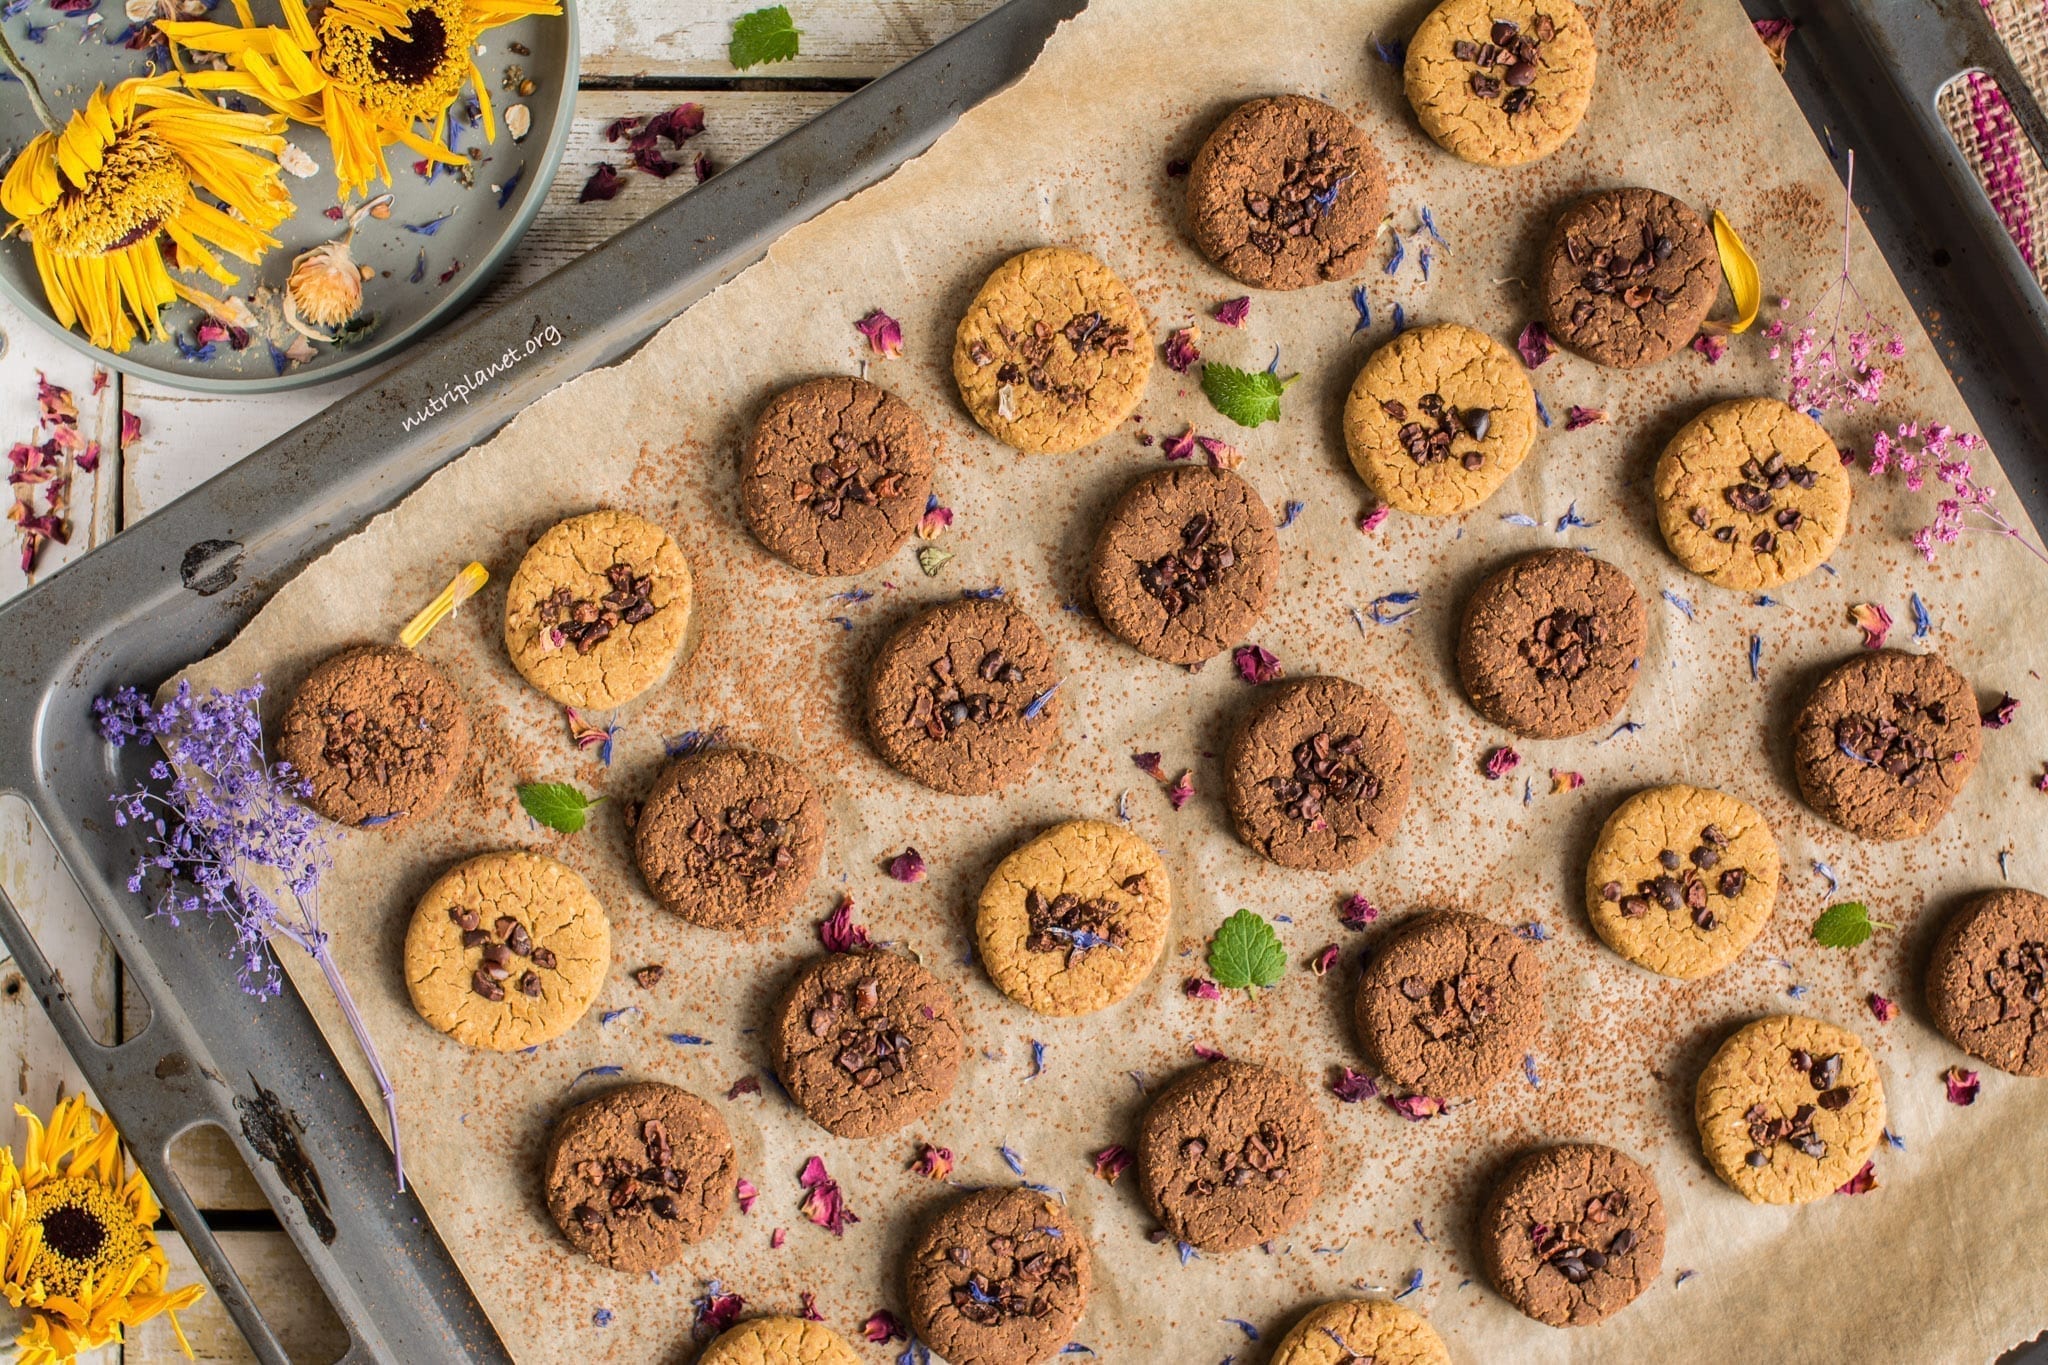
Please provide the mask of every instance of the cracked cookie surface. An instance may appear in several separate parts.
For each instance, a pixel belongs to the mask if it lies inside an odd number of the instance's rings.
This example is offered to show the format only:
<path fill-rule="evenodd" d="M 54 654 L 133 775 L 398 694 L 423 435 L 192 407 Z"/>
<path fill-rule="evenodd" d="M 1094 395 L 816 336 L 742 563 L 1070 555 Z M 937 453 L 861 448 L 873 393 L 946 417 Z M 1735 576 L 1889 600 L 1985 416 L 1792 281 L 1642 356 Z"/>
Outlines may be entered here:
<path fill-rule="evenodd" d="M 1945 926 L 1932 953 L 1926 976 L 1926 995 L 1936 1027 L 1966 1053 L 2008 1073 L 2034 1077 L 2048 1076 L 2048 897 L 2018 887 L 1984 893 L 1964 905 Z"/>
<path fill-rule="evenodd" d="M 1485 917 L 1450 910 L 1422 914 L 1394 928 L 1373 950 L 1354 997 L 1354 1023 L 1365 1050 L 1388 1081 L 1416 1094 L 1448 1099 L 1479 1096 L 1512 1071 L 1532 1047 L 1543 1023 L 1543 969 L 1533 944 Z"/>
<path fill-rule="evenodd" d="M 1626 368 L 1650 364 L 1668 357 L 1696 336 L 1715 300 L 1721 277 L 1717 247 L 1707 223 L 1684 202 L 1654 190 L 1634 187 L 1599 191 L 1575 201 L 1560 214 L 1544 248 L 1537 287 L 1547 325 L 1557 340 L 1573 351 L 1608 367 Z"/>
<path fill-rule="evenodd" d="M 1362 1361 L 1377 1365 L 1452 1365 L 1446 1345 L 1425 1318 L 1401 1305 L 1378 1299 L 1337 1300 L 1317 1306 L 1297 1321 L 1276 1348 L 1270 1365 L 1358 1365 Z"/>
<path fill-rule="evenodd" d="M 1445 0 L 1424 19 L 1409 42 L 1403 67 L 1405 93 L 1424 131 L 1447 150 L 1464 160 L 1492 166 L 1515 166 L 1541 157 L 1559 148 L 1578 126 L 1592 98 L 1598 53 L 1585 17 L 1570 0 Z"/>
<path fill-rule="evenodd" d="M 1208 659 L 1241 641 L 1263 611 L 1278 572 L 1279 544 L 1273 516 L 1252 484 L 1230 471 L 1183 465 L 1147 474 L 1128 488 L 1111 511 L 1093 551 L 1088 580 L 1092 600 L 1105 627 L 1141 653 L 1169 663 L 1192 664 Z"/>
<path fill-rule="evenodd" d="M 651 891 L 664 908 L 703 928 L 753 931 L 781 922 L 805 892 L 816 873 L 825 843 L 825 807 L 806 774 L 788 760 L 758 750 L 715 748 L 669 761 L 644 801 L 634 833 L 635 860 Z"/>
<path fill-rule="evenodd" d="M 1981 722 L 1974 690 L 1966 679 L 1939 657 L 1888 649 L 1854 656 L 1824 677 L 1797 716 L 1793 732 L 1793 757 L 1798 784 L 1809 805 L 1832 823 L 1869 839 L 1894 840 L 1921 836 L 1941 821 L 1969 780 L 1981 754 Z"/>
<path fill-rule="evenodd" d="M 1880 1140 L 1887 1110 L 1875 1061 L 1854 1033 L 1807 1016 L 1780 1015 L 1762 1018 L 1743 1027 L 1722 1044 L 1699 1077 L 1694 1114 L 1707 1160 L 1722 1180 L 1754 1203 L 1803 1204 L 1831 1194 L 1856 1174 Z"/>
<path fill-rule="evenodd" d="M 1419 515 L 1448 516 L 1471 510 L 1491 495 L 1531 452 L 1538 424 L 1534 392 L 1518 357 L 1488 335 L 1459 324 L 1439 324 L 1406 330 L 1374 351 L 1356 377 L 1345 404 L 1342 425 L 1351 463 L 1372 492 L 1390 507 Z"/>
<path fill-rule="evenodd" d="M 986 795 L 1017 781 L 1033 768 L 1059 733 L 1058 671 L 1052 647 L 1022 609 L 1001 600 L 966 600 L 940 604 L 910 621 L 881 647 L 870 671 L 864 709 L 867 729 L 885 762 L 930 789 L 953 795 Z"/>
<path fill-rule="evenodd" d="M 1756 809 L 1724 792 L 1679 784 L 1641 791 L 1624 801 L 1606 820 L 1587 865 L 1585 901 L 1594 930 L 1620 956 L 1650 971 L 1687 981 L 1708 975 L 1730 965 L 1765 927 L 1773 911 L 1781 874 L 1781 860 L 1771 830 Z"/>
<path fill-rule="evenodd" d="M 1775 398 L 1751 397 L 1716 403 L 1685 424 L 1662 452 L 1654 474 L 1654 497 L 1660 530 L 1674 557 L 1689 570 L 1719 586 L 1746 591 L 1772 587 L 1804 576 L 1826 560 L 1846 530 L 1852 495 L 1850 479 L 1836 447 L 1816 421 Z"/>
<path fill-rule="evenodd" d="M 1265 685 L 1231 737 L 1226 753 L 1226 800 L 1239 839 L 1271 861 L 1290 868 L 1336 871 L 1355 864 L 1389 839 L 1406 811 L 1410 787 L 1410 757 L 1402 723 L 1373 692 L 1341 678 L 1321 677 Z"/>
<path fill-rule="evenodd" d="M 805 965 L 786 989 L 775 1010 L 769 1044 L 772 1065 L 791 1096 L 811 1119 L 839 1137 L 867 1137 L 893 1131 L 944 1104 L 953 1089 L 965 1045 L 951 993 L 932 973 L 908 957 L 876 950 L 827 955 Z"/>
<path fill-rule="evenodd" d="M 931 490 L 935 461 L 933 439 L 925 422 L 907 403 L 877 385 L 856 378 L 833 376 L 807 380 L 774 396 L 759 415 L 741 462 L 741 505 L 747 525 L 762 545 L 794 568 L 817 577 L 856 574 L 875 566 L 895 551 L 916 528 Z"/>
<path fill-rule="evenodd" d="M 1514 1162 L 1495 1185 L 1479 1220 L 1479 1235 L 1486 1274 L 1499 1293 L 1528 1317 L 1555 1327 L 1595 1325 L 1621 1310 L 1653 1285 L 1660 1274 L 1665 1246 L 1666 1218 L 1660 1192 L 1648 1170 L 1622 1152 L 1599 1144 L 1569 1143 L 1528 1152 Z"/>
<path fill-rule="evenodd" d="M 1556 739 L 1585 732 L 1612 720 L 1626 703 L 1635 682 L 1647 634 L 1645 607 L 1634 585 L 1618 567 L 1579 551 L 1562 549 L 1539 552 L 1511 562 L 1488 578 L 1465 605 L 1458 647 L 1458 669 L 1467 697 L 1483 717 L 1522 736 Z"/>
<path fill-rule="evenodd" d="M 1032 1189 L 1013 1188 L 975 1191 L 943 1206 L 934 1214 L 911 1249 L 905 1269 L 905 1289 L 911 1325 L 917 1337 L 951 1365 L 1035 1365 L 1056 1358 L 1070 1340 L 1086 1308 L 1093 1274 L 1087 1238 L 1059 1203 Z"/>
<path fill-rule="evenodd" d="M 556 1123 L 544 1164 L 545 1196 L 549 1211 L 564 1236 L 580 1251 L 604 1265 L 626 1272 L 649 1272 L 681 1259 L 687 1248 L 713 1234 L 736 1187 L 736 1158 L 728 1129 L 715 1107 L 675 1086 L 648 1082 L 624 1085 L 576 1106 Z"/>
<path fill-rule="evenodd" d="M 1049 1015 L 1084 1015 L 1118 1003 L 1142 982 L 1163 954 L 1170 920 L 1171 889 L 1164 863 L 1150 845 L 1122 827 L 1098 821 L 1073 821 L 1055 827 L 1012 851 L 992 872 L 980 896 L 975 930 L 981 958 L 997 988 L 1028 1008 Z"/>
<path fill-rule="evenodd" d="M 580 874 L 552 858 L 517 850 L 483 854 L 454 866 L 430 887 L 414 911 L 405 937 L 403 970 L 414 1007 L 426 1022 L 468 1046 L 508 1052 L 539 1045 L 565 1032 L 584 1014 L 603 984 L 610 960 L 610 932 L 604 909 Z"/>
<path fill-rule="evenodd" d="M 984 283 L 958 326 L 952 362 L 955 380 L 970 416 L 996 439 L 1026 453 L 1061 453 L 1081 449 L 1112 431 L 1133 412 L 1143 393 L 1153 357 L 1149 320 L 1127 286 L 1104 263 L 1082 251 L 1051 247 L 1028 250 L 1003 263 Z"/>
<path fill-rule="evenodd" d="M 507 589 L 505 639 L 512 662 L 527 682 L 560 704 L 597 709 L 619 706 L 646 692 L 667 674 L 687 641 L 693 601 L 691 572 L 678 546 L 663 528 L 630 513 L 607 509 L 570 518 L 547 530 L 524 556 Z"/>
<path fill-rule="evenodd" d="M 1282 1071 L 1247 1062 L 1219 1060 L 1180 1077 L 1156 1097 L 1142 1118 L 1136 1160 L 1147 1205 L 1171 1236 L 1206 1252 L 1225 1253 L 1254 1246 L 1291 1229 L 1310 1212 L 1322 1189 L 1325 1135 L 1314 1101 L 1298 1080 Z"/>
<path fill-rule="evenodd" d="M 449 678 L 410 649 L 366 645 L 339 653 L 316 666 L 294 695 L 279 725 L 278 755 L 312 786 L 305 803 L 325 818 L 345 826 L 396 831 L 438 808 L 469 757 L 470 727 L 466 707 Z"/>
<path fill-rule="evenodd" d="M 1386 207 L 1385 173 L 1379 156 L 1353 121 L 1328 104 L 1296 94 L 1250 100 L 1230 113 L 1203 144 L 1190 166 L 1187 197 L 1191 230 L 1198 250 L 1228 275 L 1255 288 L 1290 289 L 1349 278 L 1365 269 Z"/>
<path fill-rule="evenodd" d="M 715 1339 L 700 1358 L 696 1365 L 860 1365 L 860 1358 L 846 1340 L 823 1324 L 798 1317 L 770 1316 L 744 1320 Z"/>

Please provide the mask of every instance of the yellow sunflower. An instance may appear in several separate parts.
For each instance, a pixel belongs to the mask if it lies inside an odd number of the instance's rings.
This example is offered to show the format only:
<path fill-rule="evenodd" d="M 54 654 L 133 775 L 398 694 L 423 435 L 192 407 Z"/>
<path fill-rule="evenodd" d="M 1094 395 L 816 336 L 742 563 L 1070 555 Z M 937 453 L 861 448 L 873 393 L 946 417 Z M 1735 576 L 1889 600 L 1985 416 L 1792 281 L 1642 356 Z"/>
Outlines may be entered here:
<path fill-rule="evenodd" d="M 175 88 L 177 75 L 124 80 L 110 92 L 100 87 L 60 130 L 38 134 L 15 159 L 0 184 L 0 204 L 15 220 L 7 230 L 28 238 L 48 301 L 63 326 L 80 325 L 94 346 L 125 352 L 137 334 L 167 336 L 158 315 L 160 308 L 192 293 L 169 275 L 159 237 L 170 237 L 177 268 L 201 270 L 224 285 L 237 282 L 208 244 L 251 263 L 279 241 L 267 233 L 293 211 L 276 162 L 284 120 L 275 116 L 229 112 Z M 194 194 L 195 185 L 226 206 L 226 211 Z"/>
<path fill-rule="evenodd" d="M 165 1313 L 187 1357 L 192 1354 L 174 1313 L 197 1302 L 205 1290 L 197 1285 L 166 1291 L 167 1261 L 152 1229 L 160 1210 L 141 1172 L 127 1173 L 118 1133 L 82 1096 L 58 1102 L 47 1129 L 28 1108 L 15 1106 L 30 1128 L 23 1161 L 17 1166 L 12 1148 L 0 1149 L 0 1292 L 28 1318 L 17 1341 L 19 1365 L 58 1365 L 87 1350 L 122 1340 L 123 1330 Z"/>
<path fill-rule="evenodd" d="M 475 91 L 488 139 L 495 140 L 496 128 L 487 85 L 472 55 L 480 33 L 531 15 L 561 15 L 559 0 L 331 0 L 313 20 L 303 0 L 280 0 L 287 26 L 256 26 L 246 0 L 233 0 L 241 26 L 195 21 L 160 21 L 158 27 L 176 47 L 224 56 L 229 70 L 188 72 L 184 81 L 191 90 L 243 93 L 296 121 L 322 129 L 333 151 L 336 176 L 344 197 L 365 193 L 373 180 L 392 183 L 384 149 L 399 143 L 428 160 L 459 166 L 467 162 L 444 141 L 445 114 L 468 83 Z"/>

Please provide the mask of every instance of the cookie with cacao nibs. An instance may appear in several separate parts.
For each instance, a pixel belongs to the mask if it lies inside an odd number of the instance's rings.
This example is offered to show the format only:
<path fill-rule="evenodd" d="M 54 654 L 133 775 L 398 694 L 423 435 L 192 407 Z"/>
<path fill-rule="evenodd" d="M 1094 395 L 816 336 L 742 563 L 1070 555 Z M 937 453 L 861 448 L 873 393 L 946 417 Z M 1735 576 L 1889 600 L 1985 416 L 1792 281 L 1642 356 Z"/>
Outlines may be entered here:
<path fill-rule="evenodd" d="M 943 1105 L 953 1088 L 965 1049 L 952 993 L 926 968 L 906 956 L 876 950 L 829 954 L 803 966 L 776 1005 L 769 1040 L 771 1063 L 789 1094 L 814 1122 L 841 1137 L 868 1137 L 894 1131 Z"/>
<path fill-rule="evenodd" d="M 1378 153 L 1351 119 L 1330 105 L 1297 94 L 1250 100 L 1227 115 L 1195 155 L 1188 176 L 1187 199 L 1190 228 L 1197 248 L 1224 272 L 1250 286 L 1269 289 L 1296 289 L 1355 276 L 1368 267 L 1386 207 L 1385 171 Z"/>
<path fill-rule="evenodd" d="M 1849 474 L 1833 441 L 1813 418 L 1772 397 L 1748 397 L 1713 404 L 1686 423 L 1663 449 L 1653 476 L 1653 493 L 1660 530 L 1674 557 L 1689 570 L 1719 586 L 1747 591 L 1769 588 L 1802 577 L 1824 563 L 1846 531 L 1853 492 Z"/>
<path fill-rule="evenodd" d="M 1781 875 L 1781 859 L 1771 830 L 1757 809 L 1727 793 L 1680 783 L 1639 792 L 1622 802 L 1606 820 L 1588 862 L 1584 895 L 1589 917 L 1598 935 L 1619 955 L 1645 969 L 1690 981 L 1719 971 L 1734 961 L 1765 927 L 1773 911 Z"/>
<path fill-rule="evenodd" d="M 696 1365 L 861 1365 L 861 1359 L 845 1339 L 821 1322 L 794 1316 L 778 1315 L 746 1319 L 719 1335 L 705 1350 Z"/>
<path fill-rule="evenodd" d="M 798 384 L 772 397 L 758 417 L 741 461 L 741 508 L 748 527 L 763 546 L 797 570 L 817 576 L 854 575 L 875 566 L 896 550 L 915 531 L 931 490 L 935 459 L 933 438 L 923 418 L 903 400 L 875 384 L 847 376 L 826 376 Z"/>
<path fill-rule="evenodd" d="M 1587 18 L 1571 0 L 1444 0 L 1420 24 L 1408 43 L 1402 68 L 1405 92 L 1425 133 L 1463 160 L 1494 166 L 1516 166 L 1551 153 L 1571 137 L 1591 102 L 1598 54 Z"/>
<path fill-rule="evenodd" d="M 1942 820 L 1971 777 L 1982 751 L 1981 719 L 1970 681 L 1939 657 L 1888 649 L 1858 654 L 1824 676 L 1802 708 L 1793 726 L 1793 759 L 1799 787 L 1809 805 L 1832 823 L 1868 839 L 1895 840 L 1922 836 Z"/>
<path fill-rule="evenodd" d="M 1336 872 L 1357 863 L 1389 839 L 1405 813 L 1410 791 L 1410 757 L 1402 723 L 1374 693 L 1342 678 L 1319 677 L 1266 685 L 1234 731 L 1226 751 L 1226 800 L 1238 837 L 1253 850 L 1285 867 Z"/>
<path fill-rule="evenodd" d="M 988 877 L 977 906 L 976 937 L 982 962 L 999 990 L 1038 1013 L 1067 1016 L 1085 1014 L 1116 1004 L 1142 983 L 1165 951 L 1171 911 L 1171 883 L 1160 855 L 1143 839 L 1121 826 L 1099 821 L 1067 821 L 1013 849 Z"/>
<path fill-rule="evenodd" d="M 1967 1053 L 2008 1073 L 2035 1077 L 2048 1076 L 2048 897 L 2020 888 L 2004 888 L 1974 897 L 1951 917 L 1939 936 L 1926 971 L 1926 995 L 1936 1028 Z"/>
<path fill-rule="evenodd" d="M 405 935 L 402 969 L 414 1007 L 427 1023 L 469 1046 L 508 1052 L 535 1046 L 564 1033 L 586 1012 L 602 987 L 610 962 L 609 923 L 602 906 L 580 874 L 554 859 L 519 849 L 482 854 L 455 865 L 434 882 L 416 906 Z"/>
<path fill-rule="evenodd" d="M 507 588 L 504 634 L 511 661 L 528 683 L 562 705 L 602 710 L 621 705 L 646 692 L 668 674 L 688 642 L 694 601 L 691 571 L 677 543 L 662 527 L 628 512 L 606 509 L 566 519 L 545 531 L 523 557 Z"/>
<path fill-rule="evenodd" d="M 1441 911 L 1420 915 L 1396 927 L 1375 947 L 1357 986 L 1353 1016 L 1361 1044 L 1382 1076 L 1409 1092 L 1444 1099 L 1478 1096 L 1518 1067 L 1534 1044 L 1543 1022 L 1543 969 L 1534 944 L 1488 918 L 1463 912 Z"/>
<path fill-rule="evenodd" d="M 1695 1116 L 1704 1154 L 1719 1178 L 1754 1203 L 1799 1204 L 1827 1197 L 1855 1176 L 1882 1138 L 1886 1114 L 1885 1096 L 1875 1060 L 1855 1035 L 1831 1023 L 1805 1016 L 1780 1015 L 1761 1018 L 1739 1029 L 1720 1046 L 1701 1074 L 1695 1094 Z"/>
<path fill-rule="evenodd" d="M 1648 629 L 1643 599 L 1622 569 L 1574 549 L 1540 551 L 1508 563 L 1488 578 L 1465 604 L 1458 646 L 1459 675 L 1467 696 L 1481 716 L 1520 735 L 1533 738 L 1557 738 L 1585 732 L 1610 722 L 1624 707 L 1636 680 Z"/>
<path fill-rule="evenodd" d="M 1537 287 L 1549 331 L 1566 347 L 1605 366 L 1625 368 L 1655 363 L 1686 346 L 1698 332 L 1715 300 L 1721 277 L 1718 253 L 1709 225 L 1683 201 L 1651 189 L 1634 187 L 1597 191 L 1576 200 L 1560 213 L 1543 250 Z"/>
<path fill-rule="evenodd" d="M 1588 1326 L 1602 1321 L 1629 1305 L 1659 1279 L 1665 1247 L 1666 1217 L 1660 1192 L 1650 1171 L 1624 1153 L 1597 1143 L 1568 1143 L 1527 1152 L 1513 1162 L 1495 1185 L 1479 1219 L 1479 1240 L 1486 1274 L 1498 1292 L 1525 1315 L 1554 1327 Z"/>
<path fill-rule="evenodd" d="M 1056 1358 L 1072 1338 L 1087 1306 L 1092 1277 L 1091 1252 L 1084 1233 L 1058 1201 L 1029 1188 L 976 1190 L 936 1209 L 909 1251 L 903 1276 L 911 1326 L 917 1338 L 952 1365 L 1035 1365 Z"/>
<path fill-rule="evenodd" d="M 729 1129 L 714 1106 L 673 1085 L 644 1082 L 624 1085 L 577 1105 L 556 1123 L 544 1162 L 545 1199 L 552 1218 L 572 1245 L 595 1261 L 622 1272 L 645 1273 L 667 1266 L 714 1233 L 736 1189 L 736 1157 Z"/>
<path fill-rule="evenodd" d="M 1383 1299 L 1355 1298 L 1321 1303 L 1296 1321 L 1275 1349 L 1270 1365 L 1439 1365 L 1452 1365 L 1452 1357 L 1441 1337 L 1424 1317 L 1403 1305 Z"/>
<path fill-rule="evenodd" d="M 1043 633 L 1020 608 L 1004 600 L 976 598 L 940 604 L 908 622 L 881 647 L 870 669 L 864 705 L 866 728 L 881 757 L 899 772 L 934 790 L 953 795 L 984 795 L 1012 784 L 1032 769 L 1059 734 L 1058 662 Z"/>
<path fill-rule="evenodd" d="M 311 786 L 304 801 L 325 818 L 346 826 L 396 831 L 437 809 L 469 758 L 470 728 L 466 707 L 450 679 L 411 650 L 387 646 L 366 646 L 346 650 L 319 663 L 295 692 L 279 726 L 278 753 Z"/>
<path fill-rule="evenodd" d="M 1310 1092 L 1291 1074 L 1255 1063 L 1227 1060 L 1207 1064 L 1182 1076 L 1158 1094 L 1141 1119 L 1136 1156 L 1144 1199 L 1169 1236 L 1210 1254 L 1243 1250 L 1284 1234 L 1309 1214 L 1322 1192 L 1326 1139 L 1322 1121 Z"/>
<path fill-rule="evenodd" d="M 1532 451 L 1540 419 L 1527 371 L 1513 352 L 1489 335 L 1457 323 L 1443 323 L 1407 329 L 1376 349 L 1361 368 L 1346 399 L 1342 420 L 1345 444 L 1354 468 L 1378 500 L 1397 510 L 1427 516 L 1460 516 L 1489 498 Z"/>
<path fill-rule="evenodd" d="M 651 891 L 664 908 L 703 928 L 752 931 L 780 923 L 802 896 L 817 871 L 825 840 L 826 808 L 806 774 L 792 762 L 763 751 L 715 747 L 669 761 L 645 799 L 634 832 L 635 859 Z"/>
<path fill-rule="evenodd" d="M 1201 466 L 1179 466 L 1148 474 L 1128 487 L 1111 512 L 1093 550 L 1088 579 L 1093 604 L 1105 627 L 1141 653 L 1169 663 L 1194 664 L 1217 655 L 1243 639 L 1263 611 L 1277 575 L 1279 544 L 1273 517 L 1256 488 L 1233 472 Z"/>

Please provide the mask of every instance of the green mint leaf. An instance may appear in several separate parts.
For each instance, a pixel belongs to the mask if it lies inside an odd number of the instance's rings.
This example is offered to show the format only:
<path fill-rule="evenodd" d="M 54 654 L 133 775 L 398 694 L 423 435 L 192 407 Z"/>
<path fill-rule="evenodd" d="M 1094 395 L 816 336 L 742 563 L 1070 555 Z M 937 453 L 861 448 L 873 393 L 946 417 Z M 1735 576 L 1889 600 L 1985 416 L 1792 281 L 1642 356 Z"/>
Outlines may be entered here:
<path fill-rule="evenodd" d="M 1239 425 L 1251 428 L 1280 417 L 1280 397 L 1298 376 L 1281 379 L 1273 370 L 1248 371 L 1224 364 L 1212 362 L 1204 365 L 1201 384 L 1203 391 L 1218 412 Z"/>
<path fill-rule="evenodd" d="M 528 783 L 517 786 L 516 793 L 521 805 L 529 816 L 539 823 L 559 832 L 572 834 L 581 831 L 586 826 L 588 811 L 604 798 L 587 798 L 575 786 L 565 783 Z"/>
<path fill-rule="evenodd" d="M 1218 985 L 1227 989 L 1248 989 L 1275 985 L 1286 972 L 1287 958 L 1278 934 L 1266 920 L 1248 909 L 1239 909 L 1220 926 L 1210 943 L 1207 960 L 1211 972 Z"/>
<path fill-rule="evenodd" d="M 1866 905 L 1860 902 L 1845 902 L 1830 906 L 1815 919 L 1812 926 L 1812 938 L 1823 946 L 1834 948 L 1853 948 L 1869 940 L 1873 932 L 1873 924 Z"/>
<path fill-rule="evenodd" d="M 734 69 L 745 70 L 760 64 L 787 61 L 797 56 L 799 51 L 799 33 L 786 6 L 776 5 L 748 13 L 735 20 L 729 48 L 729 60 Z"/>

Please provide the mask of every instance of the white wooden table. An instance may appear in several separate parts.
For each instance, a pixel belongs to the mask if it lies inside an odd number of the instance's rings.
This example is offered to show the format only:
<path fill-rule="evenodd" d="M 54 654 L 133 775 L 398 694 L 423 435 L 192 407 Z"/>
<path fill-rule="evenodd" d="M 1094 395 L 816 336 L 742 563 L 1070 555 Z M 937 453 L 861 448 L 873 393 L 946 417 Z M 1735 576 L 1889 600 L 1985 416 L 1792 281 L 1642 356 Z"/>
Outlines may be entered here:
<path fill-rule="evenodd" d="M 687 174 L 663 180 L 628 172 L 626 189 L 612 201 L 578 205 L 576 194 L 598 160 L 627 163 L 619 148 L 606 146 L 602 129 L 621 115 L 654 113 L 688 99 L 705 107 L 706 131 L 689 145 L 725 167 L 821 112 L 853 89 L 994 8 L 998 0 L 788 0 L 802 35 L 802 57 L 740 77 L 725 60 L 732 19 L 766 0 L 579 0 L 584 84 L 564 167 L 537 219 L 482 306 L 539 278 L 692 186 Z M 73 477 L 70 544 L 45 546 L 32 578 L 42 577 L 140 520 L 368 380 L 362 375 L 284 395 L 238 398 L 195 395 L 110 374 L 96 396 L 94 364 L 44 335 L 24 314 L 0 301 L 0 441 L 27 440 L 36 425 L 36 373 L 73 391 L 82 435 L 102 445 L 98 472 Z M 330 1361 L 346 1347 L 345 1335 L 227 1142 L 200 1134 L 177 1151 L 179 1173 L 295 1360 Z M 81 1008 L 110 1041 L 144 1012 L 132 1000 L 125 1010 L 118 964 L 24 805 L 0 802 L 0 883 L 20 905 L 47 955 L 77 989 Z M 19 1143 L 14 1101 L 45 1113 L 56 1097 L 78 1091 L 83 1081 L 10 961 L 0 961 L 0 1075 L 14 1079 L 0 1112 L 0 1137 Z M 224 1311 L 210 1297 L 180 1318 L 201 1360 L 238 1361 L 252 1358 Z M 127 1345 L 84 1357 L 94 1365 L 181 1360 L 166 1324 L 145 1325 Z M 175 1283 L 196 1278 L 196 1270 L 175 1233 L 165 1232 Z M 11 551 L 0 557 L 0 601 L 27 586 Z M 122 441 L 122 410 L 140 418 L 140 434 Z M 0 1305 L 0 1341 L 13 1335 Z"/>

